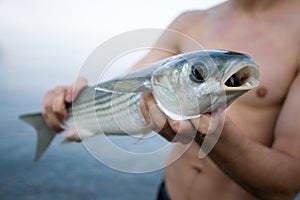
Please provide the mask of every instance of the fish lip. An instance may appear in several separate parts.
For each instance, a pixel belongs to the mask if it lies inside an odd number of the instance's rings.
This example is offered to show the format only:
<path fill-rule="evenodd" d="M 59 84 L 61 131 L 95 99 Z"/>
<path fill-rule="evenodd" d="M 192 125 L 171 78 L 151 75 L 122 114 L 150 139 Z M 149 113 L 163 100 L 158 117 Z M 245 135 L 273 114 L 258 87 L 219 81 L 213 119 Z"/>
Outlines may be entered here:
<path fill-rule="evenodd" d="M 240 66 L 233 70 L 231 69 L 233 68 L 229 68 L 224 74 L 228 74 L 227 75 L 223 77 L 222 82 L 223 88 L 224 86 L 225 91 L 237 91 L 235 92 L 242 91 L 246 91 L 254 88 L 258 86 L 259 84 L 258 77 L 259 79 L 259 70 L 258 66 L 254 63 L 250 62 L 250 63 L 247 62 L 245 63 L 240 64 Z M 225 84 L 228 79 L 235 74 L 239 74 L 237 73 L 245 73 L 245 76 L 249 76 L 248 77 L 244 83 L 242 85 L 238 86 L 234 86 L 232 87 Z"/>

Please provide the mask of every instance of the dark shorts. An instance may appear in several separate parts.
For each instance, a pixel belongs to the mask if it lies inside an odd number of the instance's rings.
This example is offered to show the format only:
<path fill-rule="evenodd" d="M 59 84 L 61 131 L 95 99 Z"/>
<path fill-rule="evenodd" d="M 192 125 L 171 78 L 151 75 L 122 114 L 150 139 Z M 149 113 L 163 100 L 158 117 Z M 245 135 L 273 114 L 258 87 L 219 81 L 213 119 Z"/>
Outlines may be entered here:
<path fill-rule="evenodd" d="M 157 200 L 170 200 L 170 197 L 169 199 L 166 189 L 165 184 L 166 183 L 162 182 L 159 187 L 157 196 Z"/>

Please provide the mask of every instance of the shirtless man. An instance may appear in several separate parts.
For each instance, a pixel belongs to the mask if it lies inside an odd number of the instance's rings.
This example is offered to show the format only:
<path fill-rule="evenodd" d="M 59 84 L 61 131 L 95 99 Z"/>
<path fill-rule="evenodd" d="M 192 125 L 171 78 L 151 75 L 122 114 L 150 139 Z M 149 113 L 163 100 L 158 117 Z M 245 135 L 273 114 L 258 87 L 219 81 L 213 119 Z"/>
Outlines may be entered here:
<path fill-rule="evenodd" d="M 300 98 L 300 75 L 299 71 L 300 63 L 300 0 L 230 0 L 206 11 L 193 11 L 182 14 L 168 27 L 186 34 L 193 38 L 207 49 L 224 49 L 246 53 L 253 57 L 260 67 L 261 74 L 259 87 L 247 93 L 234 102 L 226 111 L 225 123 L 220 137 L 213 149 L 205 159 L 198 159 L 199 147 L 202 142 L 202 137 L 197 137 L 187 151 L 176 161 L 166 168 L 165 179 L 166 188 L 170 199 L 175 200 L 201 199 L 208 200 L 221 199 L 236 200 L 265 199 L 293 199 L 300 189 L 300 120 L 299 102 Z M 63 102 L 70 102 L 87 83 L 80 79 L 72 94 L 72 86 L 65 89 L 60 87 L 50 91 L 46 94 L 43 105 L 43 114 L 49 126 L 58 131 L 60 122 L 66 114 Z M 168 119 L 160 134 L 168 139 L 177 132 L 184 134 L 194 127 L 195 120 L 179 122 Z M 154 130 L 160 128 L 155 125 L 161 121 L 150 122 L 149 116 L 165 116 L 162 112 L 156 109 L 155 113 L 149 112 L 148 108 L 155 105 L 154 99 L 148 94 L 144 94 L 141 105 L 144 116 Z M 185 43 L 168 38 L 170 48 L 180 52 L 195 50 Z M 197 132 L 207 135 L 207 128 L 212 117 L 208 114 L 197 119 L 200 123 Z M 150 52 L 140 63 L 157 60 L 172 55 L 167 53 Z M 180 123 L 185 128 L 178 130 Z M 176 147 L 171 155 L 177 151 Z"/>

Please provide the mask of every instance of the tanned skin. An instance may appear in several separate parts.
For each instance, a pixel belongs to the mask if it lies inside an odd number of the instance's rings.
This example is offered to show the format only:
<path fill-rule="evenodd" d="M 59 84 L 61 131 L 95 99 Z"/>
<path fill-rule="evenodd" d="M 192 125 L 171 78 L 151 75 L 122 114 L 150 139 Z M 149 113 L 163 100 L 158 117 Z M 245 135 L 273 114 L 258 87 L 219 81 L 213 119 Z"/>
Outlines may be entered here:
<path fill-rule="evenodd" d="M 184 33 L 191 37 L 206 49 L 223 49 L 245 53 L 251 56 L 260 67 L 260 86 L 242 96 L 226 109 L 226 117 L 222 132 L 215 146 L 204 159 L 199 159 L 199 149 L 203 141 L 202 135 L 209 137 L 214 137 L 214 129 L 208 124 L 212 121 L 212 117 L 209 113 L 195 120 L 175 121 L 169 119 L 159 110 L 151 94 L 145 93 L 141 101 L 141 108 L 145 118 L 151 127 L 168 140 L 172 140 L 175 134 L 186 134 L 192 131 L 197 131 L 198 135 L 184 154 L 172 164 L 166 167 L 165 180 L 168 194 L 172 200 L 192 200 L 196 199 L 213 200 L 225 199 L 232 200 L 273 199 L 293 199 L 300 189 L 300 77 L 299 71 L 300 61 L 300 0 L 231 0 L 205 11 L 192 11 L 181 14 L 168 28 Z M 79 79 L 76 83 L 67 88 L 59 87 L 48 92 L 45 96 L 43 104 L 43 114 L 49 126 L 57 132 L 61 131 L 60 126 L 62 120 L 66 117 L 65 102 L 71 102 L 76 96 L 87 84 L 84 79 Z M 163 35 L 157 43 L 164 43 L 172 52 L 181 53 L 196 50 L 190 43 Z M 153 50 L 133 68 L 140 68 L 143 64 L 151 62 L 173 55 L 172 53 Z M 179 142 L 169 157 L 175 156 L 183 146 Z M 67 132 L 66 137 L 72 139 L 73 135 Z M 218 119 L 213 120 L 218 124 Z"/>

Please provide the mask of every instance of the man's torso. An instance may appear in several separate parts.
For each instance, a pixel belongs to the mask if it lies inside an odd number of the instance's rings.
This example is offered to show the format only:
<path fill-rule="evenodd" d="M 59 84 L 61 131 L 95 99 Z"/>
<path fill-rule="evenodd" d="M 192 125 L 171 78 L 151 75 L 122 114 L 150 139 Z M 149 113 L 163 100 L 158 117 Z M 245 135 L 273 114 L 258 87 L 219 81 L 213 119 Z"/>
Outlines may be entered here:
<path fill-rule="evenodd" d="M 293 15 L 283 14 L 280 16 L 271 15 L 267 17 L 260 17 L 252 18 L 248 17 L 236 18 L 221 6 L 206 12 L 196 11 L 189 14 L 188 19 L 189 28 L 184 30 L 185 33 L 193 38 L 206 49 L 223 49 L 241 52 L 250 55 L 257 63 L 260 67 L 260 86 L 242 96 L 229 107 L 226 113 L 242 131 L 248 137 L 268 146 L 272 145 L 274 130 L 281 107 L 289 88 L 297 71 L 297 56 L 299 48 L 296 44 L 300 44 L 296 40 L 299 30 L 299 26 Z M 222 199 L 255 199 L 251 195 L 241 188 L 221 171 L 208 157 L 201 160 L 198 158 L 199 146 L 194 142 L 189 149 L 175 162 L 166 168 L 166 181 L 167 189 L 172 199 L 218 199 L 222 196 Z M 180 51 L 184 52 L 195 50 L 183 42 L 180 46 Z M 183 145 L 178 144 L 171 155 L 175 155 Z"/>

